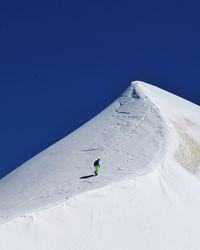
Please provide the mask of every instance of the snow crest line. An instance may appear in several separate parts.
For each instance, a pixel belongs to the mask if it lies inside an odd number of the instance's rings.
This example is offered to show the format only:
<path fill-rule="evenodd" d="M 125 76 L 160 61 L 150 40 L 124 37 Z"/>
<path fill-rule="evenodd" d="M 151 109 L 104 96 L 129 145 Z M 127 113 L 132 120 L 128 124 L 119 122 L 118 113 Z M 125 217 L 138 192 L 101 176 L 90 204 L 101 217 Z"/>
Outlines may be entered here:
<path fill-rule="evenodd" d="M 200 250 L 199 228 L 200 220 L 199 214 L 200 206 L 200 198 L 199 194 L 200 186 L 198 175 L 200 171 L 199 163 L 200 139 L 200 111 L 199 107 L 153 86 L 140 82 L 134 82 L 116 101 L 86 124 L 24 164 L 0 182 L 0 214 L 1 218 L 0 233 L 0 249 L 5 250 L 19 249 L 24 250 L 67 250 L 119 250 L 123 249 L 158 250 L 163 249 L 178 250 Z M 99 158 L 101 167 L 98 176 L 94 177 L 93 161 Z"/>
<path fill-rule="evenodd" d="M 167 150 L 168 136 L 168 132 L 166 124 L 158 108 L 144 92 L 140 88 L 140 84 L 136 83 L 128 88 L 117 100 L 102 112 L 77 130 L 27 162 L 0 181 L 0 213 L 2 222 L 34 210 L 47 207 L 75 195 L 92 189 L 96 189 L 114 182 L 131 179 L 135 177 L 151 173 L 163 160 Z M 96 158 L 101 158 L 101 165 L 100 172 L 98 177 L 93 177 L 93 163 Z"/>

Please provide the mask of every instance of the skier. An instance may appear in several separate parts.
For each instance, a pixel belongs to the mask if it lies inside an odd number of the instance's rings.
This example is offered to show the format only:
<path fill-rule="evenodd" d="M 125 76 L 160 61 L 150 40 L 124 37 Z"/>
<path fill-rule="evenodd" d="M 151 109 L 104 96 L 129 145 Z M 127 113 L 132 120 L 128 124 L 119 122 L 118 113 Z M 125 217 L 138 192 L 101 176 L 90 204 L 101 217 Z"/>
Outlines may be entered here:
<path fill-rule="evenodd" d="M 97 159 L 94 163 L 94 168 L 95 168 L 94 172 L 97 177 L 99 171 L 100 165 L 99 163 L 100 159 Z"/>

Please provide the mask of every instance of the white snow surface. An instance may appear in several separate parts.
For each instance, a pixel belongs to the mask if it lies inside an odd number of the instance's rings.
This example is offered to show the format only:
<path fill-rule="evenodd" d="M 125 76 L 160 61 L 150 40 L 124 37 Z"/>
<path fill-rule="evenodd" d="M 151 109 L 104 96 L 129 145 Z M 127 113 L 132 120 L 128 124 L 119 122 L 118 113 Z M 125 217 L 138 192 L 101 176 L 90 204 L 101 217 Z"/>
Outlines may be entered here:
<path fill-rule="evenodd" d="M 200 249 L 200 144 L 200 107 L 156 87 L 142 82 L 136 81 L 113 103 L 98 115 L 68 136 L 42 152 L 18 168 L 0 181 L 0 250 L 119 250 L 127 250 L 131 249 L 144 250 L 196 250 Z M 97 158 L 101 159 L 99 176 L 87 178 L 82 178 L 93 174 L 93 163 Z"/>

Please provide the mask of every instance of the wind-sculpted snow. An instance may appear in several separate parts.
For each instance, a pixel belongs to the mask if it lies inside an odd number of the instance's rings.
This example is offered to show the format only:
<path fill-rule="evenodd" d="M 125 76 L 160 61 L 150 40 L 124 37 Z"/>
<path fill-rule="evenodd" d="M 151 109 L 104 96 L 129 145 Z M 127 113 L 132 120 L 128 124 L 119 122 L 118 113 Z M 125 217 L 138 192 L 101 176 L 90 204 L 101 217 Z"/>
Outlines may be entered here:
<path fill-rule="evenodd" d="M 168 147 L 169 155 L 175 159 L 180 165 L 188 170 L 192 173 L 198 176 L 200 171 L 200 107 L 196 105 L 174 95 L 153 86 L 146 84 L 141 87 L 141 90 L 146 93 L 149 97 L 160 110 L 170 130 L 170 139 Z"/>
<path fill-rule="evenodd" d="M 200 166 L 200 143 L 197 142 L 196 139 L 191 136 L 190 135 L 187 131 L 187 130 L 184 125 L 174 123 L 174 125 L 180 137 L 180 139 L 178 147 L 174 154 L 175 158 L 181 165 L 194 174 L 198 175 L 199 174 Z M 185 125 L 190 127 L 190 129 L 194 127 L 194 124 L 187 121 Z M 200 127 L 198 129 L 200 132 Z"/>
<path fill-rule="evenodd" d="M 167 137 L 166 127 L 157 108 L 148 98 L 141 94 L 131 85 L 122 95 L 122 96 L 103 112 L 76 131 L 26 163 L 2 180 L 0 184 L 0 213 L 2 220 L 21 214 L 24 214 L 27 210 L 44 206 L 69 197 L 73 194 L 103 186 L 111 182 L 146 174 L 154 169 L 158 163 L 164 156 Z M 101 158 L 101 164 L 100 175 L 96 178 L 92 177 L 93 173 L 93 163 L 96 158 Z"/>
<path fill-rule="evenodd" d="M 135 249 L 146 250 L 200 250 L 199 230 L 200 220 L 200 181 L 198 177 L 200 173 L 200 107 L 155 87 L 141 82 L 134 82 L 114 103 L 90 121 L 74 132 L 38 155 L 0 181 L 0 214 L 1 218 L 0 233 L 0 250 L 27 249 L 32 250 L 120 250 L 124 249 L 129 250 Z M 98 158 L 102 159 L 100 172 L 97 177 L 93 177 L 93 161 Z"/>

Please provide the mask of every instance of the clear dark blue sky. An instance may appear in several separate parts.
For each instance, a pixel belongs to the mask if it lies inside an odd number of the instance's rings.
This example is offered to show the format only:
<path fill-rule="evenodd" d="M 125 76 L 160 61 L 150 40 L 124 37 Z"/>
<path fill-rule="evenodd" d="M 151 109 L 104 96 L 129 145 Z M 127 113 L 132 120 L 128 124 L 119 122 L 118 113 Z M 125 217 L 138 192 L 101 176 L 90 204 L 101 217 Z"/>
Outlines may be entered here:
<path fill-rule="evenodd" d="M 131 81 L 137 79 L 151 83 L 199 104 L 200 82 L 200 23 L 199 6 L 195 1 L 141 1 L 128 0 L 119 1 L 103 0 L 99 1 L 91 0 L 79 1 L 58 0 L 11 1 L 7 0 L 0 3 L 0 135 L 0 178 L 45 148 L 68 134 L 91 118 L 118 97 Z"/>

